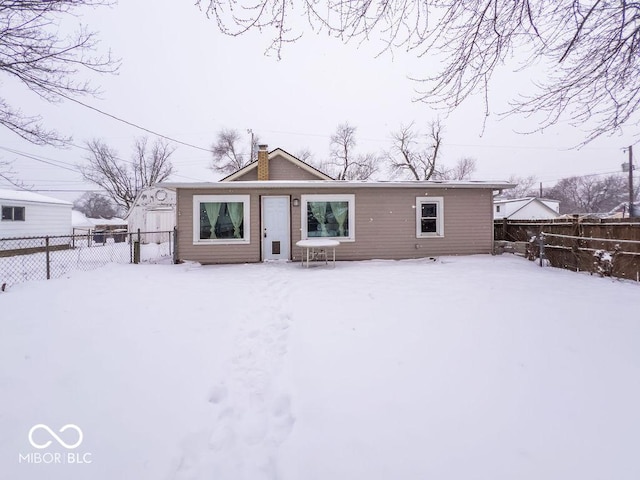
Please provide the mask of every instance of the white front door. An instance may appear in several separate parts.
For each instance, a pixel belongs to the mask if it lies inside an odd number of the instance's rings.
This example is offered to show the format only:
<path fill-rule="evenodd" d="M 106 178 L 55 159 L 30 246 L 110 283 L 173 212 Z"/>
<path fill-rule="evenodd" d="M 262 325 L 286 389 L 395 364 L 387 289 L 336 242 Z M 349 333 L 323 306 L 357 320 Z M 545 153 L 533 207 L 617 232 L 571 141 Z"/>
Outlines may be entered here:
<path fill-rule="evenodd" d="M 274 260 L 279 259 L 288 260 L 290 257 L 290 200 L 289 196 L 262 196 L 262 250 L 263 260 Z"/>

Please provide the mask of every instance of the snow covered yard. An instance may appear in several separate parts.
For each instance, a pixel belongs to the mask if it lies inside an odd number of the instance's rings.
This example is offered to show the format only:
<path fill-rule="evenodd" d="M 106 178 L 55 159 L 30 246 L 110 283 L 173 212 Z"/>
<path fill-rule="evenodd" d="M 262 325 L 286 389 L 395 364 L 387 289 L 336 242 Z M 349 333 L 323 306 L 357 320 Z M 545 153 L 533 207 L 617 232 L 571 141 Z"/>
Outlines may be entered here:
<path fill-rule="evenodd" d="M 602 479 L 640 479 L 640 285 L 536 266 L 522 259 L 506 256 L 444 257 L 438 260 L 346 262 L 329 269 L 277 263 L 227 266 L 167 265 L 114 265 L 56 280 L 18 284 L 0 295 L 0 479 L 182 480 L 303 479 L 307 480 L 398 479 Z M 27 435 L 34 425 L 45 424 L 68 446 L 78 441 L 75 430 L 59 431 L 71 423 L 83 430 L 82 444 L 69 450 L 42 427 Z"/>

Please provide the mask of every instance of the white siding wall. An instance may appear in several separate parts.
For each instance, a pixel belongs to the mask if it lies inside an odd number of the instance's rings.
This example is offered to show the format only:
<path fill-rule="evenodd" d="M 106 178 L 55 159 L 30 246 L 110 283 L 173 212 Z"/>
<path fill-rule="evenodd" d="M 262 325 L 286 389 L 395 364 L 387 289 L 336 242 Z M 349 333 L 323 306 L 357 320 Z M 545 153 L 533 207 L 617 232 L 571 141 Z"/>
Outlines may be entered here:
<path fill-rule="evenodd" d="M 175 192 L 157 187 L 150 187 L 142 192 L 136 200 L 135 204 L 128 215 L 127 220 L 129 232 L 135 232 L 139 229 L 142 232 L 161 232 L 173 230 L 176 224 L 175 205 Z M 143 243 L 155 243 L 168 240 L 166 235 L 161 236 L 148 235 L 142 238 Z M 158 191 L 162 196 L 158 199 Z"/>
<path fill-rule="evenodd" d="M 555 218 L 559 216 L 548 210 L 549 209 L 537 202 L 531 202 L 523 208 L 508 218 L 516 220 L 528 220 L 551 219 Z"/>
<path fill-rule="evenodd" d="M 0 238 L 17 237 L 50 236 L 70 235 L 72 233 L 71 204 L 46 204 L 0 199 L 1 206 L 10 206 L 25 207 L 25 221 L 0 221 Z"/>
<path fill-rule="evenodd" d="M 550 208 L 554 210 L 555 212 L 559 214 L 559 201 L 547 200 L 541 200 L 542 202 Z"/>

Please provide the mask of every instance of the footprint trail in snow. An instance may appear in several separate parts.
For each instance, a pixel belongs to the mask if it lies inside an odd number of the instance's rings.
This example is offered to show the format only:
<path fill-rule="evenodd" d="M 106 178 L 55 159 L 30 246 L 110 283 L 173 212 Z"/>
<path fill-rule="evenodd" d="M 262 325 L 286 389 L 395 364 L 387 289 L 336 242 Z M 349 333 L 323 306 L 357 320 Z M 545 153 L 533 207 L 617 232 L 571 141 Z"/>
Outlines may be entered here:
<path fill-rule="evenodd" d="M 288 297 L 290 293 L 287 271 L 274 264 L 266 278 L 247 279 L 249 294 L 263 296 L 265 301 L 255 302 L 256 305 L 269 305 L 269 309 L 257 311 L 251 309 L 251 305 L 240 305 L 238 311 L 244 312 L 239 317 L 230 357 L 226 359 L 225 376 L 212 385 L 207 399 L 211 413 L 203 424 L 203 430 L 186 438 L 182 444 L 181 456 L 173 475 L 168 478 L 175 480 L 198 480 L 202 479 L 231 480 L 271 480 L 279 478 L 278 469 L 278 448 L 290 434 L 295 422 L 292 412 L 291 398 L 278 382 L 283 366 L 283 359 L 287 352 L 287 341 L 292 320 Z"/>

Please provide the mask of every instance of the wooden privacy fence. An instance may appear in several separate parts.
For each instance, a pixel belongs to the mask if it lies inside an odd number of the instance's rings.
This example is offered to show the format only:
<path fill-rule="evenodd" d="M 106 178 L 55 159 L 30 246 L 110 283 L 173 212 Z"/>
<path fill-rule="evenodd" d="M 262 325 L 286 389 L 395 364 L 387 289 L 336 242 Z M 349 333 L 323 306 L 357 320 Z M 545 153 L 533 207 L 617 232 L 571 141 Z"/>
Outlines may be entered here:
<path fill-rule="evenodd" d="M 522 241 L 530 242 L 527 255 L 531 259 L 540 258 L 540 264 L 563 268 L 640 281 L 640 219 L 572 219 L 538 221 L 506 220 L 495 221 L 495 240 Z"/>

